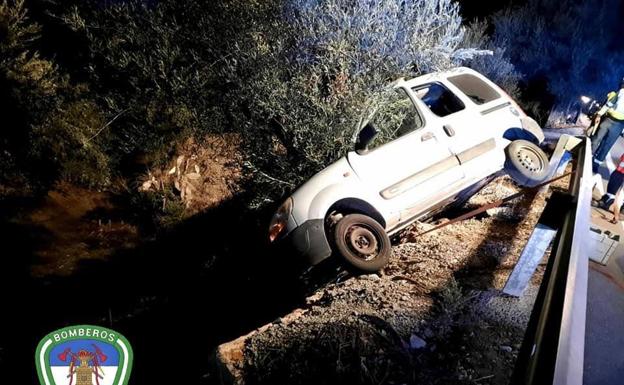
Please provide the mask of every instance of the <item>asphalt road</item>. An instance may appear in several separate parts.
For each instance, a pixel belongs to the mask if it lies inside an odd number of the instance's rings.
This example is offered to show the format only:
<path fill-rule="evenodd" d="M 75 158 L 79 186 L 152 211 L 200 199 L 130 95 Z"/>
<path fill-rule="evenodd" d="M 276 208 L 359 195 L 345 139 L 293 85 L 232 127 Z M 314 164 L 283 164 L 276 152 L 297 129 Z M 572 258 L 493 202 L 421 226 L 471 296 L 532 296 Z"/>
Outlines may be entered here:
<path fill-rule="evenodd" d="M 593 262 L 589 262 L 587 315 L 586 322 L 584 373 L 583 384 L 588 385 L 620 385 L 624 383 L 624 246 L 620 240 L 620 245 L 615 249 L 606 266 Z M 611 219 L 611 214 L 596 208 L 592 208 L 592 226 L 598 226 L 604 230 L 608 230 L 614 234 L 619 234 L 621 239 L 624 239 L 624 224 L 622 215 L 618 224 L 613 224 L 606 222 Z M 603 172 L 608 175 L 610 171 L 603 168 Z"/>
<path fill-rule="evenodd" d="M 601 271 L 590 266 L 588 281 L 588 294 L 584 372 L 584 385 L 621 385 L 624 381 L 624 285 Z"/>

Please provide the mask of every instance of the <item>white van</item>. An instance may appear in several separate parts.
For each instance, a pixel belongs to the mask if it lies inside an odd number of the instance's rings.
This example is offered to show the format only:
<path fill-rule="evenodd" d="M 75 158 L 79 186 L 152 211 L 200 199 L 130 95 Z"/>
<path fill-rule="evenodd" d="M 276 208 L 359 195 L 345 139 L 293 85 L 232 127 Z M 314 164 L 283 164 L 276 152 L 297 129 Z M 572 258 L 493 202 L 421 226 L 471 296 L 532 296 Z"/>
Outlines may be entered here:
<path fill-rule="evenodd" d="M 478 72 L 467 68 L 458 68 L 445 72 L 434 73 L 409 80 L 401 79 L 394 83 L 392 96 L 362 124 L 353 150 L 311 178 L 294 192 L 280 207 L 270 223 L 269 237 L 272 242 L 289 242 L 310 265 L 315 265 L 335 253 L 341 256 L 353 267 L 366 271 L 378 271 L 388 262 L 391 249 L 389 237 L 414 222 L 444 208 L 453 202 L 464 201 L 491 180 L 499 171 L 504 170 L 519 184 L 527 186 L 538 184 L 547 178 L 549 159 L 538 146 L 544 138 L 541 128 L 501 89 Z"/>

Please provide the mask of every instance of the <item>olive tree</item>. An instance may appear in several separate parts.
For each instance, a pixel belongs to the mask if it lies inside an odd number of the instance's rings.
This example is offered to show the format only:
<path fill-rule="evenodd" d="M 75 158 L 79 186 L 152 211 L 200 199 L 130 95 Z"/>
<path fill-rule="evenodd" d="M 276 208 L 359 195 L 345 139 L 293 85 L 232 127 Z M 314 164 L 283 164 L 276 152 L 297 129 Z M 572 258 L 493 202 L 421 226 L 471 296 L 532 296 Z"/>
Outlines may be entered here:
<path fill-rule="evenodd" d="M 59 9 L 59 16 L 74 33 L 86 40 L 87 60 L 86 68 L 95 98 L 104 106 L 112 116 L 118 116 L 114 126 L 107 128 L 113 132 L 111 155 L 116 159 L 135 152 L 152 153 L 161 153 L 186 136 L 202 131 L 220 131 L 224 125 L 219 119 L 218 102 L 213 99 L 219 85 L 213 81 L 212 52 L 217 42 L 212 29 L 212 6 L 201 1 L 190 1 L 184 2 L 163 0 L 153 4 L 142 1 L 125 1 L 105 5 L 89 2 L 76 4 L 68 9 L 65 5 Z"/>
<path fill-rule="evenodd" d="M 86 66 L 94 98 L 113 116 L 122 115 L 107 131 L 111 133 L 111 153 L 159 152 L 186 135 L 210 132 L 238 131 L 244 139 L 247 170 L 259 204 L 283 194 L 341 155 L 353 145 L 354 133 L 388 94 L 388 85 L 395 79 L 448 68 L 492 51 L 467 46 L 458 5 L 450 0 L 220 0 L 211 2 L 162 0 L 154 3 L 127 1 L 104 5 L 78 1 L 68 12 L 66 5 L 59 16 L 75 33 L 86 38 L 88 53 Z"/>
<path fill-rule="evenodd" d="M 97 105 L 85 99 L 85 84 L 74 84 L 52 59 L 41 56 L 38 51 L 42 30 L 40 25 L 30 19 L 24 0 L 0 1 L 0 103 L 4 106 L 3 123 L 0 133 L 0 183 L 5 191 L 9 185 L 18 185 L 17 190 L 25 191 L 30 187 L 45 189 L 60 178 L 86 184 L 104 184 L 108 182 L 109 171 L 106 156 L 103 152 L 102 141 L 105 135 L 99 136 L 95 135 L 105 119 Z"/>
<path fill-rule="evenodd" d="M 273 9 L 274 17 L 265 16 L 266 23 L 259 23 L 244 31 L 228 47 L 229 57 L 223 59 L 222 75 L 225 82 L 238 85 L 228 96 L 228 105 L 245 107 L 232 112 L 237 124 L 249 138 L 250 168 L 276 192 L 288 190 L 341 155 L 353 145 L 354 133 L 378 106 L 387 94 L 389 83 L 399 77 L 412 77 L 427 72 L 446 69 L 478 56 L 492 52 L 463 46 L 465 32 L 457 3 L 448 0 L 289 0 Z"/>
<path fill-rule="evenodd" d="M 468 61 L 464 64 L 482 73 L 501 87 L 510 95 L 515 98 L 519 98 L 521 94 L 519 87 L 522 77 L 522 75 L 512 63 L 506 51 L 506 47 L 495 44 L 487 33 L 489 25 L 485 20 L 474 20 L 467 28 L 464 40 L 464 45 L 485 49 L 492 51 L 492 55 L 479 55 Z"/>
<path fill-rule="evenodd" d="M 529 83 L 543 79 L 547 88 L 537 96 L 544 101 L 543 94 L 549 91 L 553 96 L 551 121 L 556 120 L 578 101 L 579 95 L 585 95 L 602 98 L 612 89 L 617 86 L 624 73 L 624 52 L 618 40 L 621 35 L 620 16 L 622 5 L 616 0 L 581 1 L 529 0 L 523 6 L 507 8 L 493 16 L 493 43 L 497 46 L 506 48 L 506 52 L 517 69 L 524 74 Z"/>

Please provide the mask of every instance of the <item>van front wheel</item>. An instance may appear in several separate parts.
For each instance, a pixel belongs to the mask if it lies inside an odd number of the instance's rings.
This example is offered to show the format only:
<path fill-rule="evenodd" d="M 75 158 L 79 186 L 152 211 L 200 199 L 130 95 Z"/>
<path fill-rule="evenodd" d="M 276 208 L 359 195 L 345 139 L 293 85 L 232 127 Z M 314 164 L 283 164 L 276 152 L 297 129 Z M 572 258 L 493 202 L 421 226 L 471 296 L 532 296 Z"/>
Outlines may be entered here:
<path fill-rule="evenodd" d="M 365 215 L 359 214 L 350 214 L 341 219 L 336 225 L 334 229 L 334 237 L 335 245 L 339 254 L 352 266 L 360 270 L 368 272 L 374 272 L 378 271 L 388 263 L 391 252 L 391 245 L 390 240 L 383 227 L 375 220 Z"/>

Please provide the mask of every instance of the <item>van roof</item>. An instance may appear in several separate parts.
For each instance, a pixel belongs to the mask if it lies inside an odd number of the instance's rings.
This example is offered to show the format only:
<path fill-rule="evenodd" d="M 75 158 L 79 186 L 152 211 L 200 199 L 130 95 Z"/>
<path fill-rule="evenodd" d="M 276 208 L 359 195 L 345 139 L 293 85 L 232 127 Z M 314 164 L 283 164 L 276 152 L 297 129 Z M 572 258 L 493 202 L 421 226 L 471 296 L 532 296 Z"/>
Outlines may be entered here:
<path fill-rule="evenodd" d="M 409 83 L 410 85 L 430 82 L 436 80 L 440 78 L 446 78 L 452 75 L 456 75 L 468 73 L 478 76 L 482 77 L 483 75 L 474 70 L 467 67 L 457 67 L 448 70 L 442 71 L 433 72 L 416 77 L 410 79 L 400 78 L 394 81 L 391 85 L 394 87 Z"/>

